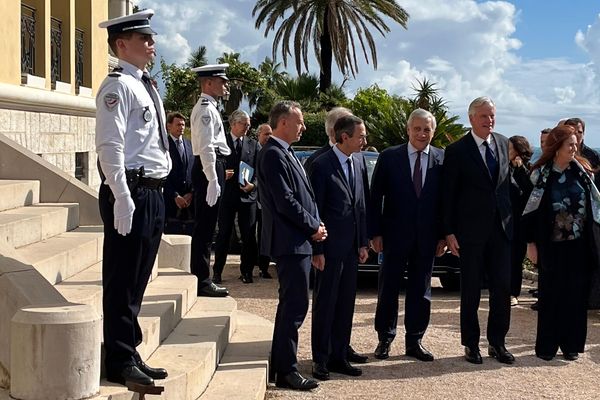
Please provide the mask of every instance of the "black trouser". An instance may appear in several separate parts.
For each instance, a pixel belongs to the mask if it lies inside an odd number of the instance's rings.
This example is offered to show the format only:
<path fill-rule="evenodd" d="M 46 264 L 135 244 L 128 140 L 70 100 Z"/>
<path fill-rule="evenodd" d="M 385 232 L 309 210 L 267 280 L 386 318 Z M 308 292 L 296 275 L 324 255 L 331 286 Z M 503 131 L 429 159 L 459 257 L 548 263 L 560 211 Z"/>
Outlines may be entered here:
<path fill-rule="evenodd" d="M 479 244 L 461 242 L 459 237 L 460 251 L 461 283 L 461 303 L 460 310 L 461 342 L 464 346 L 473 347 L 478 346 L 480 337 L 480 328 L 478 318 L 478 312 L 481 294 L 481 286 L 484 275 L 487 271 L 489 291 L 489 312 L 487 328 L 487 338 L 490 345 L 500 346 L 505 344 L 505 338 L 510 326 L 510 272 L 511 268 L 510 259 L 510 242 L 507 238 L 498 219 L 492 228 L 492 232 L 486 242 Z"/>
<path fill-rule="evenodd" d="M 274 371 L 280 375 L 285 375 L 298 369 L 297 353 L 298 339 L 298 331 L 302 324 L 308 311 L 309 301 L 308 295 L 309 273 L 311 266 L 311 255 L 287 255 L 277 257 L 276 262 L 279 284 L 279 299 L 274 326 L 271 355 L 271 364 Z"/>
<path fill-rule="evenodd" d="M 259 270 L 263 272 L 267 272 L 271 261 L 270 257 L 262 254 L 259 254 L 258 260 L 258 264 Z M 258 235 L 257 233 L 258 239 L 257 238 L 258 245 L 258 249 L 260 249 L 261 238 L 262 232 L 262 210 L 257 207 L 257 229 Z"/>
<path fill-rule="evenodd" d="M 210 267 L 211 246 L 218 217 L 220 198 L 213 207 L 209 207 L 206 200 L 208 182 L 202 168 L 200 158 L 196 155 L 192 171 L 192 180 L 194 188 L 194 197 L 195 221 L 192 235 L 191 252 L 191 265 L 190 270 L 198 279 L 198 289 L 202 288 L 211 284 L 210 273 Z M 221 188 L 221 193 L 224 189 L 225 173 L 225 164 L 223 158 L 217 158 L 215 166 L 219 184 Z"/>
<path fill-rule="evenodd" d="M 541 258 L 541 265 L 539 271 L 539 302 L 536 344 L 535 348 L 538 355 L 554 356 L 559 348 L 565 353 L 577 352 L 583 353 L 587 334 L 587 303 L 589 291 L 590 274 L 589 241 L 581 238 L 575 240 L 559 242 L 552 242 L 538 246 L 538 253 Z"/>
<path fill-rule="evenodd" d="M 118 373 L 126 366 L 135 365 L 140 356 L 135 349 L 142 341 L 142 332 L 137 319 L 140 309 L 144 292 L 148 283 L 159 247 L 164 225 L 164 200 L 160 190 L 139 187 L 131 192 L 135 207 L 131 232 L 125 236 L 120 235 L 114 227 L 113 204 L 109 187 L 102 183 L 99 192 L 99 207 L 104 226 L 102 281 L 103 287 L 103 312 L 104 344 L 106 353 L 105 364 L 108 375 Z"/>
<path fill-rule="evenodd" d="M 375 317 L 375 328 L 378 333 L 378 340 L 394 339 L 396 335 L 399 303 L 398 298 L 405 270 L 407 274 L 404 324 L 405 328 L 405 342 L 409 346 L 414 344 L 423 337 L 430 321 L 431 303 L 431 279 L 434 256 L 434 247 L 424 255 L 419 253 L 416 244 L 411 252 L 404 254 L 395 254 L 391 251 L 385 251 L 383 263 L 379 271 L 378 282 L 378 299 Z"/>
<path fill-rule="evenodd" d="M 325 267 L 323 271 L 316 271 L 313 292 L 311 339 L 312 346 L 312 358 L 314 362 L 323 363 L 330 361 L 342 361 L 347 359 L 347 353 L 350 341 L 356 293 L 358 258 L 357 251 L 348 253 L 342 261 L 326 257 L 325 262 Z"/>
<path fill-rule="evenodd" d="M 243 274 L 252 274 L 254 266 L 257 261 L 258 253 L 258 249 L 256 239 L 256 202 L 242 202 L 239 198 L 233 201 L 222 201 L 218 219 L 218 226 L 219 228 L 215 245 L 215 261 L 213 267 L 213 272 L 221 275 L 227 258 L 231 236 L 235 222 L 236 214 L 240 231 L 242 245 L 240 271 Z"/>
<path fill-rule="evenodd" d="M 514 240 L 511 245 L 511 296 L 519 297 L 521 293 L 523 274 L 523 263 L 526 253 L 527 245 L 524 241 L 520 241 Z"/>

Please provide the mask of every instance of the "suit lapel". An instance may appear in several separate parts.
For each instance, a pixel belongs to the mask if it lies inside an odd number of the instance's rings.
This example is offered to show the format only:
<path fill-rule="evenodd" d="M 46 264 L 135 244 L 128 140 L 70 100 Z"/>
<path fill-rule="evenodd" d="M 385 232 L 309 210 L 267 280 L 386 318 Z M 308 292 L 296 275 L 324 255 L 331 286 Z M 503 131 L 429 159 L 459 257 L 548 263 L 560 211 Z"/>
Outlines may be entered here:
<path fill-rule="evenodd" d="M 482 172 L 483 175 L 487 178 L 488 182 L 493 183 L 492 178 L 486 165 L 484 162 L 476 142 L 472 136 L 471 130 L 465 137 L 467 148 L 467 152 L 475 161 L 478 165 L 478 170 Z"/>
<path fill-rule="evenodd" d="M 337 156 L 333 150 L 326 153 L 334 169 L 337 173 L 350 197 L 352 199 L 354 198 L 354 194 L 352 192 L 339 160 Z M 356 187 L 356 180 L 355 185 Z M 354 158 L 353 161 L 354 164 Z M 356 167 L 355 170 L 356 172 Z"/>
<path fill-rule="evenodd" d="M 308 190 L 312 197 L 314 198 L 314 194 L 311 186 L 305 171 L 303 167 L 299 164 L 299 160 L 295 159 L 290 153 L 290 152 L 274 139 L 269 139 L 269 141 L 281 149 L 283 153 L 285 158 L 292 168 L 296 170 L 297 173 L 301 178 Z"/>
<path fill-rule="evenodd" d="M 501 184 L 505 180 L 507 175 L 509 171 L 508 162 L 508 150 L 504 141 L 501 141 L 499 135 L 494 132 L 492 134 L 494 138 L 496 144 L 497 152 L 496 156 L 498 160 L 499 168 L 498 178 L 497 182 L 497 186 Z"/>
<path fill-rule="evenodd" d="M 402 144 L 398 149 L 397 153 L 399 160 L 399 173 L 402 175 L 400 179 L 410 183 L 413 188 L 412 192 L 416 195 L 414 191 L 414 187 L 412 178 L 410 161 L 408 153 L 408 148 L 407 144 Z"/>

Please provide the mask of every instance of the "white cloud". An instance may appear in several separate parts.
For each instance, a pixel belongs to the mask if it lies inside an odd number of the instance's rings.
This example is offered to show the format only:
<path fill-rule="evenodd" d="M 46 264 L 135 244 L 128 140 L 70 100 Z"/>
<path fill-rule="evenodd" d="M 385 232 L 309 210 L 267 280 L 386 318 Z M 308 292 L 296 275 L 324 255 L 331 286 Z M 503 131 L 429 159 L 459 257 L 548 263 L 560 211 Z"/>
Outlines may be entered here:
<path fill-rule="evenodd" d="M 375 83 L 393 93 L 400 95 L 412 95 L 415 82 L 424 78 L 436 82 L 442 96 L 447 100 L 452 111 L 460 115 L 463 123 L 468 123 L 466 108 L 472 99 L 481 95 L 490 95 L 498 106 L 497 129 L 507 135 L 520 134 L 528 136 L 536 145 L 539 129 L 555 125 L 558 119 L 567 116 L 580 116 L 586 120 L 588 131 L 600 131 L 600 119 L 596 112 L 600 104 L 600 15 L 583 31 L 568 33 L 574 36 L 574 44 L 587 51 L 590 63 L 573 63 L 563 58 L 523 60 L 515 52 L 522 47 L 516 28 L 521 15 L 514 5 L 507 1 L 445 0 L 403 0 L 400 4 L 410 13 L 408 31 L 393 22 L 388 23 L 393 30 L 383 38 L 373 29 L 378 52 L 379 67 L 376 71 L 357 54 L 359 61 L 359 72 L 355 79 L 348 82 L 345 87 L 351 95 L 358 89 Z M 265 38 L 264 29 L 256 31 L 251 13 L 255 0 L 178 0 L 139 0 L 140 6 L 154 8 L 157 14 L 153 21 L 157 31 L 158 53 L 169 62 L 184 63 L 191 51 L 202 45 L 207 46 L 209 62 L 213 62 L 224 52 L 236 51 L 242 54 L 242 59 L 257 65 L 267 56 L 271 56 L 272 32 Z M 587 139 L 592 145 L 600 147 L 600 134 L 595 138 L 590 134 Z M 334 81 L 341 82 L 343 78 L 334 66 Z M 295 74 L 295 65 L 293 57 L 288 64 L 288 70 Z M 314 58 L 309 66 L 311 72 L 318 73 Z"/>

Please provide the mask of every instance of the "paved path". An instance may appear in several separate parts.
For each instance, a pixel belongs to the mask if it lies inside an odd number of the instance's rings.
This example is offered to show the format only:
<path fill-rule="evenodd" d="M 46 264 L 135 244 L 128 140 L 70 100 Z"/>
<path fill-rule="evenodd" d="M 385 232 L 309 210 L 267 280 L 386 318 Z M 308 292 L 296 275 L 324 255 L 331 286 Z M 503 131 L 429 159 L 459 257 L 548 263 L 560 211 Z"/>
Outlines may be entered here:
<path fill-rule="evenodd" d="M 357 298 L 352 337 L 352 344 L 357 351 L 370 356 L 370 362 L 363 367 L 363 376 L 353 380 L 333 373 L 332 380 L 323 383 L 313 392 L 301 393 L 269 386 L 267 399 L 491 399 L 600 399 L 600 313 L 590 312 L 586 353 L 576 362 L 566 362 L 559 356 L 549 363 L 534 357 L 534 346 L 537 314 L 528 307 L 534 301 L 528 294 L 522 298 L 522 305 L 513 308 L 511 327 L 506 346 L 518 358 L 514 366 L 507 366 L 485 356 L 483 365 L 475 366 L 464 361 L 459 332 L 459 293 L 448 293 L 438 287 L 434 288 L 431 324 L 424 340 L 425 345 L 437 357 L 433 363 L 422 363 L 404 356 L 403 329 L 400 325 L 399 338 L 392 344 L 391 357 L 384 362 L 371 357 L 378 341 L 373 326 L 376 301 L 376 282 L 368 278 L 360 286 Z M 257 314 L 273 321 L 277 302 L 277 281 L 256 278 L 254 284 L 243 284 L 237 279 L 239 272 L 237 267 L 229 264 L 224 271 L 225 284 L 238 302 L 239 309 Z M 302 372 L 310 376 L 311 367 L 310 336 L 311 315 L 310 311 L 300 332 L 299 357 Z M 484 293 L 480 315 L 484 337 L 488 303 Z M 481 343 L 482 355 L 486 355 L 487 342 L 483 339 Z M 434 278 L 434 285 L 439 284 Z"/>

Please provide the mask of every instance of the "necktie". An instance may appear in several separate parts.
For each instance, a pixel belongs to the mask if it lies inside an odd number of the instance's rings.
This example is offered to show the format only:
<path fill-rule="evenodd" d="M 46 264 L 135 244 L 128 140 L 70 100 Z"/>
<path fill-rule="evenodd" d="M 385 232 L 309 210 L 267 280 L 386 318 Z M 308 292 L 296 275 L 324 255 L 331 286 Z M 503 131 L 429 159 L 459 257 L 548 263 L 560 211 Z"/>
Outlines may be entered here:
<path fill-rule="evenodd" d="M 156 112 L 158 120 L 160 140 L 164 149 L 168 149 L 168 142 L 166 142 L 166 135 L 163 131 L 163 123 L 161 119 L 161 114 L 159 105 L 160 103 L 157 96 L 156 92 L 153 87 L 149 74 L 145 71 L 142 76 L 142 81 L 146 90 L 152 98 Z"/>
<path fill-rule="evenodd" d="M 491 177 L 494 182 L 497 180 L 499 167 L 493 151 L 486 140 L 482 144 L 486 147 L 485 154 L 485 158 L 487 167 L 489 171 Z"/>
<path fill-rule="evenodd" d="M 176 141 L 176 144 L 178 152 L 183 163 L 185 165 L 187 161 L 186 159 L 185 152 L 182 139 L 180 138 L 179 137 Z"/>
<path fill-rule="evenodd" d="M 417 151 L 416 156 L 413 173 L 413 184 L 414 188 L 417 198 L 421 196 L 420 195 L 422 188 L 422 183 L 421 158 L 421 151 Z"/>
<path fill-rule="evenodd" d="M 236 152 L 238 157 L 240 156 L 241 152 L 242 145 L 241 140 L 241 138 L 237 138 L 236 140 L 235 149 Z"/>
<path fill-rule="evenodd" d="M 355 183 L 354 174 L 352 168 L 352 159 L 348 158 L 346 161 L 347 166 L 348 170 L 348 174 L 347 176 L 350 188 L 353 195 L 354 195 L 355 189 Z"/>

